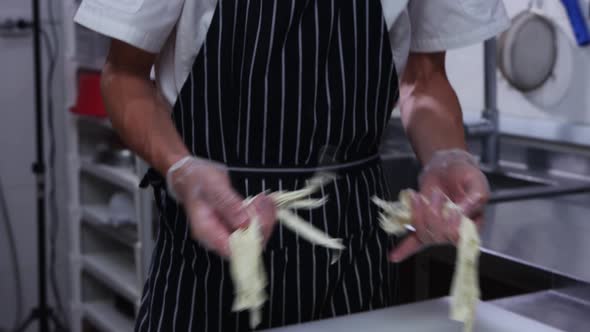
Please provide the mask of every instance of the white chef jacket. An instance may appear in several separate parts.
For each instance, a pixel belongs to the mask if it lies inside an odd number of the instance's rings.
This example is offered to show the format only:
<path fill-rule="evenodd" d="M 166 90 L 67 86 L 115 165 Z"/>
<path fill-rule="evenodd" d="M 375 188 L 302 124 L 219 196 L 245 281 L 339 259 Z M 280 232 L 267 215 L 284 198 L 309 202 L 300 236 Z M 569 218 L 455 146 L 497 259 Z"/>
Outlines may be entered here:
<path fill-rule="evenodd" d="M 173 104 L 191 70 L 194 61 L 204 41 L 213 17 L 218 0 L 83 0 L 75 18 L 76 22 L 94 31 L 125 42 L 136 47 L 158 55 L 155 67 L 155 77 L 158 87 L 169 102 Z M 499 33 L 509 25 L 509 20 L 501 0 L 381 0 L 386 24 L 388 28 L 396 69 L 402 74 L 409 52 L 433 52 L 447 50 L 480 42 Z"/>

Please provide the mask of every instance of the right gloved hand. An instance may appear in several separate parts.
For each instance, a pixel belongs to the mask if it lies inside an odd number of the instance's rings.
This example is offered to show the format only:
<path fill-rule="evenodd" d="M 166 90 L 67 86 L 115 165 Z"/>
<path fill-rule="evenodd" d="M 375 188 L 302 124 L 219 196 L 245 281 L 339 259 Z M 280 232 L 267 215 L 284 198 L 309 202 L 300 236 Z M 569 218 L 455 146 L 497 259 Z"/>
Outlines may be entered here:
<path fill-rule="evenodd" d="M 272 199 L 262 193 L 255 197 L 247 207 L 244 203 L 244 199 L 232 188 L 231 183 L 224 165 L 215 163 L 207 160 L 187 156 L 174 164 L 167 172 L 166 180 L 169 191 L 176 200 L 183 204 L 189 223 L 192 237 L 199 242 L 206 248 L 226 258 L 230 256 L 229 241 L 230 234 L 237 229 L 247 226 L 252 213 L 257 213 L 265 240 L 269 238 L 276 222 L 276 207 Z M 256 209 L 249 212 L 248 209 Z"/>
<path fill-rule="evenodd" d="M 420 195 L 412 195 L 411 202 L 413 219 L 412 224 L 417 231 L 406 239 L 389 255 L 392 261 L 399 262 L 414 254 L 428 245 L 449 243 L 458 244 L 459 240 L 459 230 L 461 222 L 462 214 L 481 225 L 485 206 L 489 198 L 489 185 L 476 160 L 466 151 L 458 149 L 437 151 L 425 166 L 420 177 Z M 448 198 L 460 208 L 461 213 L 453 209 L 445 216 L 443 210 Z"/>

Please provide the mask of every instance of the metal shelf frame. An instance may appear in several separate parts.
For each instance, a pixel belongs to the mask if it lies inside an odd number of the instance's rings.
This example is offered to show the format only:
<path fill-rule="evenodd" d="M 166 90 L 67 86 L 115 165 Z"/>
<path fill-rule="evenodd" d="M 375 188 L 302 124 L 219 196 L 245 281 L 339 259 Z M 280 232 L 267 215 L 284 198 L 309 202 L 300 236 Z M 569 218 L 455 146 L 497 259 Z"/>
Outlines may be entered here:
<path fill-rule="evenodd" d="M 142 287 L 146 279 L 153 246 L 152 228 L 153 214 L 153 199 L 150 191 L 139 189 L 140 176 L 145 173 L 147 166 L 139 157 L 135 158 L 135 166 L 131 168 L 115 167 L 97 163 L 80 152 L 84 139 L 88 139 L 83 129 L 89 126 L 112 133 L 113 128 L 109 120 L 91 117 L 76 115 L 68 111 L 75 103 L 77 95 L 77 73 L 82 70 L 99 70 L 104 58 L 93 58 L 88 54 L 106 54 L 101 47 L 105 47 L 104 39 L 98 36 L 94 45 L 86 39 L 82 43 L 78 43 L 79 36 L 88 36 L 89 32 L 73 22 L 73 18 L 81 0 L 62 0 L 64 48 L 65 111 L 69 114 L 65 117 L 68 194 L 69 196 L 68 217 L 70 249 L 69 256 L 70 286 L 70 331 L 81 332 L 84 319 L 100 331 L 127 332 L 133 331 L 134 319 L 121 312 L 110 299 L 116 295 L 132 304 L 136 315 L 140 305 Z M 134 202 L 135 216 L 137 222 L 135 226 L 109 226 L 108 196 L 119 191 L 130 193 Z M 105 287 L 95 291 L 105 294 L 95 294 L 91 297 L 84 292 L 88 276 L 99 281 Z M 82 240 L 83 234 L 93 233 L 101 241 L 100 246 L 94 246 L 89 251 L 87 241 Z M 87 199 L 89 191 L 94 196 L 92 200 Z M 90 51 L 84 54 L 84 47 L 90 47 Z"/>
<path fill-rule="evenodd" d="M 104 332 L 123 332 L 132 331 L 134 327 L 134 323 L 133 320 L 121 314 L 107 301 L 93 301 L 82 304 L 82 308 L 83 316 L 91 322 L 95 327 Z"/>

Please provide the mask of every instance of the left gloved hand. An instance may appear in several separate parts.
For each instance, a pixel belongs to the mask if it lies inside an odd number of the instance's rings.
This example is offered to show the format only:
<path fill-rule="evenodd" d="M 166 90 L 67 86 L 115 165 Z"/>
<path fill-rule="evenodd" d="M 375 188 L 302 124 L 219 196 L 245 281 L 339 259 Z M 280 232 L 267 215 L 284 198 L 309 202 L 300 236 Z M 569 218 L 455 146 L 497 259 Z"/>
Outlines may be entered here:
<path fill-rule="evenodd" d="M 389 257 L 393 262 L 399 262 L 418 252 L 428 245 L 450 243 L 457 244 L 459 239 L 458 229 L 460 224 L 461 214 L 455 211 L 443 216 L 442 211 L 447 197 L 461 208 L 462 213 L 473 220 L 480 226 L 483 221 L 483 210 L 489 198 L 489 186 L 486 178 L 479 168 L 477 161 L 467 151 L 456 149 L 451 150 L 438 151 L 424 168 L 419 180 L 420 194 L 412 196 L 412 224 L 417 231 L 404 239 L 401 244 L 392 250 Z M 419 196 L 427 198 L 427 202 Z"/>

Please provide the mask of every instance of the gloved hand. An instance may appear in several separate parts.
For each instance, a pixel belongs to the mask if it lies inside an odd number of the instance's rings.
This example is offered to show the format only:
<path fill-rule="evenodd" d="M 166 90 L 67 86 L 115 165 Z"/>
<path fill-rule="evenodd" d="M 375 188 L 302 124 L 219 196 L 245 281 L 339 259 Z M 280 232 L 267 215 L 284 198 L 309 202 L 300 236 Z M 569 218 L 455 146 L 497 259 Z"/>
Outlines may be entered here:
<path fill-rule="evenodd" d="M 417 231 L 410 235 L 398 246 L 391 251 L 389 259 L 395 262 L 401 261 L 421 250 L 428 245 L 450 243 L 457 244 L 459 239 L 459 228 L 461 216 L 459 212 L 452 211 L 444 217 L 442 211 L 447 197 L 461 208 L 463 214 L 476 222 L 479 227 L 483 221 L 483 210 L 489 198 L 489 185 L 485 176 L 481 171 L 476 160 L 467 151 L 456 149 L 438 151 L 424 168 L 419 180 L 420 194 L 412 196 L 412 224 Z M 427 203 L 420 196 L 427 198 Z"/>
<path fill-rule="evenodd" d="M 174 164 L 167 172 L 166 180 L 169 191 L 176 200 L 183 204 L 189 223 L 192 237 L 199 242 L 206 248 L 226 258 L 230 256 L 229 241 L 230 234 L 237 229 L 247 226 L 251 215 L 257 213 L 263 234 L 266 240 L 270 235 L 276 220 L 276 208 L 272 200 L 264 194 L 259 194 L 247 207 L 244 203 L 244 199 L 232 188 L 231 183 L 224 165 L 193 157 L 185 157 Z"/>

